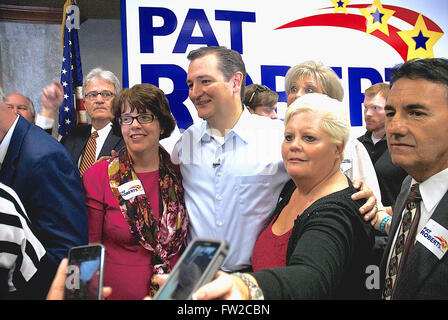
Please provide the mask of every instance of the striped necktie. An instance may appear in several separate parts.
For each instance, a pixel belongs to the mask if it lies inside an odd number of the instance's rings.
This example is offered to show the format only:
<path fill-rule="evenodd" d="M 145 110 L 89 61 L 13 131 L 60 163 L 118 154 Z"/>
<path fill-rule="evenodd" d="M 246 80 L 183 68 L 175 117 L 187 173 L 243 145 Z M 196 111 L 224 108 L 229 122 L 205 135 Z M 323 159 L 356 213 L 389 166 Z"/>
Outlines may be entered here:
<path fill-rule="evenodd" d="M 406 209 L 401 222 L 398 237 L 397 237 L 387 269 L 383 298 L 387 300 L 391 299 L 398 276 L 399 277 L 408 256 L 413 246 L 417 228 L 420 218 L 421 209 L 420 208 L 422 198 L 421 197 L 418 182 L 412 186 L 405 204 Z"/>
<path fill-rule="evenodd" d="M 83 152 L 81 163 L 79 169 L 81 177 L 82 177 L 86 170 L 92 166 L 95 161 L 96 157 L 96 139 L 98 135 L 97 131 L 93 131 L 90 137 L 89 138 L 85 148 Z"/>

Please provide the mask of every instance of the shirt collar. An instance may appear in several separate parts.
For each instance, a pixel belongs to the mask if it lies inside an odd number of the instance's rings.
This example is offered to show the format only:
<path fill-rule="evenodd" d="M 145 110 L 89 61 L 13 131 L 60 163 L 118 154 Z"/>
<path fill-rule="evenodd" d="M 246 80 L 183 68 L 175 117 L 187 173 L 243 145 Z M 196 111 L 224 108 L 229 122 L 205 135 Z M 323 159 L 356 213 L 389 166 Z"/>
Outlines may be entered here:
<path fill-rule="evenodd" d="M 104 135 L 104 137 L 108 135 L 112 127 L 112 123 L 110 122 L 103 128 L 99 130 L 96 130 L 98 133 L 98 135 L 101 139 Z M 95 131 L 92 125 L 91 129 L 91 133 L 93 133 Z"/>
<path fill-rule="evenodd" d="M 360 139 L 361 143 L 363 141 L 373 141 L 374 137 L 373 139 L 373 132 L 367 130 L 365 134 L 361 136 L 361 141 Z M 378 142 L 381 141 L 388 139 L 386 138 L 386 134 L 384 134 L 382 138 L 378 140 Z"/>
<path fill-rule="evenodd" d="M 245 108 L 243 108 L 243 111 L 234 127 L 229 130 L 228 131 L 225 137 L 225 140 L 234 135 L 239 136 L 243 141 L 248 142 L 251 136 L 250 123 L 251 125 L 251 117 L 255 116 L 253 115 Z M 196 140 L 196 142 L 202 139 L 208 141 L 213 136 L 209 127 L 207 121 L 203 121 L 200 128 L 200 132 Z"/>
<path fill-rule="evenodd" d="M 247 109 L 248 108 L 243 108 L 243 111 L 238 121 L 235 125 L 231 130 L 231 132 L 233 131 L 235 135 L 239 136 L 241 139 L 247 143 L 249 143 L 249 141 L 253 135 L 254 132 L 249 128 L 253 127 L 251 125 L 251 120 L 253 117 L 257 117 L 259 115 L 254 115 L 250 113 Z"/>
<path fill-rule="evenodd" d="M 419 188 L 422 198 L 423 203 L 428 212 L 431 212 L 434 208 L 439 202 L 447 191 L 448 189 L 448 168 L 446 168 L 421 183 L 420 184 Z M 413 184 L 417 182 L 413 179 L 411 184 Z"/>
<path fill-rule="evenodd" d="M 11 126 L 0 144 L 0 168 L 2 163 L 3 163 L 7 153 L 13 133 L 19 118 L 19 116 L 18 115 L 16 119 L 13 123 L 12 126 Z"/>

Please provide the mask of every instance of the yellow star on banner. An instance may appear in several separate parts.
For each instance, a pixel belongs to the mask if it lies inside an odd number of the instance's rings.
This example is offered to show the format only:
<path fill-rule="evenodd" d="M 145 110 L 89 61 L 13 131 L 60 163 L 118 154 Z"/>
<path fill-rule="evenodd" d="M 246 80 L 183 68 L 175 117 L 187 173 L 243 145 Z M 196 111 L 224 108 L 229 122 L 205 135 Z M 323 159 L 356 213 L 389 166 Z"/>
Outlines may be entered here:
<path fill-rule="evenodd" d="M 346 14 L 347 14 L 346 6 L 350 3 L 350 0 L 331 0 L 333 3 L 335 7 L 334 13 L 342 12 Z"/>
<path fill-rule="evenodd" d="M 441 32 L 429 31 L 427 28 L 423 18 L 420 13 L 414 26 L 414 30 L 402 31 L 396 32 L 403 40 L 408 46 L 408 52 L 407 59 L 408 61 L 415 58 L 434 58 L 433 46 L 441 37 L 445 33 Z"/>
<path fill-rule="evenodd" d="M 396 11 L 383 8 L 380 0 L 375 0 L 371 6 L 365 8 L 359 9 L 365 17 L 367 21 L 366 26 L 366 33 L 369 34 L 375 30 L 379 30 L 388 36 L 389 36 L 389 31 L 387 22 Z"/>

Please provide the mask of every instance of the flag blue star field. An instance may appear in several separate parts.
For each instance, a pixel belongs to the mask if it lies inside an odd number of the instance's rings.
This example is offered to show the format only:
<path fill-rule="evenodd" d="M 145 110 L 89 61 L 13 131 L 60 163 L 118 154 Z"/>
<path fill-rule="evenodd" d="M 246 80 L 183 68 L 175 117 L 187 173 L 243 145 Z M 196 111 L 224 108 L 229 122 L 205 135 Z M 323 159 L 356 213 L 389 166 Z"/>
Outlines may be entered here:
<path fill-rule="evenodd" d="M 76 125 L 76 115 L 75 111 L 76 107 L 76 99 L 75 94 L 76 87 L 82 87 L 82 82 L 83 78 L 82 73 L 82 69 L 79 46 L 78 35 L 76 28 L 68 28 L 64 21 L 64 39 L 63 54 L 61 76 L 61 83 L 63 87 L 64 94 L 64 98 L 59 110 L 59 127 L 58 132 L 60 136 L 63 136 L 69 132 L 72 126 Z"/>

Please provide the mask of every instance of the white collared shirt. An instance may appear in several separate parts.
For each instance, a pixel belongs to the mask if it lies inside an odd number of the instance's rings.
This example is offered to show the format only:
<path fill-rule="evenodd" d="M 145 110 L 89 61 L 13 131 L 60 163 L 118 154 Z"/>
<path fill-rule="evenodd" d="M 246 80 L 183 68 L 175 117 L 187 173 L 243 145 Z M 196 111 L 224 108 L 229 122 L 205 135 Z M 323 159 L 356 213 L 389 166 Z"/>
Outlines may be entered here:
<path fill-rule="evenodd" d="M 4 137 L 0 144 L 0 170 L 1 168 L 3 163 L 6 156 L 11 139 L 12 136 L 17 123 L 19 118 L 19 116 L 18 115 L 16 119 L 13 123 Z"/>
<path fill-rule="evenodd" d="M 430 219 L 440 201 L 445 194 L 448 190 L 448 168 L 439 172 L 426 180 L 419 185 L 419 189 L 422 197 L 421 215 L 417 231 L 418 234 Z M 413 178 L 411 184 L 417 183 Z"/>
<path fill-rule="evenodd" d="M 281 146 L 284 136 L 284 125 L 282 121 L 251 114 L 245 108 L 236 125 L 222 138 L 215 138 L 205 122 L 193 125 L 185 131 L 174 147 L 172 154 L 172 162 L 180 164 L 185 192 L 185 199 L 190 221 L 190 227 L 187 239 L 189 241 L 197 237 L 224 239 L 229 243 L 229 252 L 223 264 L 224 269 L 237 270 L 249 266 L 254 245 L 268 218 L 274 209 L 280 193 L 284 185 L 290 178 L 285 169 L 281 154 Z"/>

